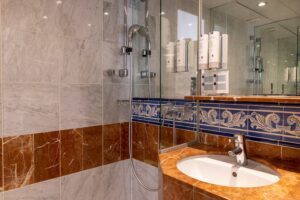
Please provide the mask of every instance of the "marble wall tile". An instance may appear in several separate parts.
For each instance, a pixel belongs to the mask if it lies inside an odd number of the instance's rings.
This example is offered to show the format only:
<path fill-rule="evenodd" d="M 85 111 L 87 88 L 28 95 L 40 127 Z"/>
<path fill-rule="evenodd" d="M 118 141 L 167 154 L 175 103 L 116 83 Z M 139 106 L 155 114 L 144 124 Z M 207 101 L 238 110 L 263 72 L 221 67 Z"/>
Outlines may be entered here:
<path fill-rule="evenodd" d="M 235 145 L 234 140 L 230 139 L 229 137 L 219 136 L 218 137 L 218 148 L 223 149 L 226 151 L 228 151 L 234 149 Z"/>
<path fill-rule="evenodd" d="M 58 124 L 58 87 L 53 85 L 33 84 L 4 84 L 3 93 L 3 99 L 4 103 L 3 108 L 3 130 L 4 136 L 10 136 L 31 133 L 53 131 L 59 129 Z"/>
<path fill-rule="evenodd" d="M 207 134 L 202 132 L 200 138 L 201 142 L 206 145 L 213 146 L 218 146 L 218 136 L 216 135 L 211 134 Z M 194 134 L 196 134 L 195 132 Z"/>
<path fill-rule="evenodd" d="M 129 158 L 129 140 L 128 142 L 129 136 L 129 123 L 125 122 L 127 123 L 121 123 L 121 160 L 124 160 Z"/>
<path fill-rule="evenodd" d="M 61 200 L 84 200 L 102 199 L 103 191 L 102 179 L 103 179 L 103 171 L 102 167 L 98 167 L 88 170 L 87 170 L 77 173 L 65 176 L 61 178 Z"/>
<path fill-rule="evenodd" d="M 80 171 L 83 169 L 83 161 L 82 157 L 83 151 L 82 143 L 83 145 L 83 130 L 81 129 L 70 129 L 72 130 L 67 130 L 61 131 L 61 174 L 62 176 Z"/>
<path fill-rule="evenodd" d="M 102 195 L 100 199 L 119 200 L 131 200 L 131 172 L 129 160 L 126 160 L 122 161 L 106 165 L 103 166 L 103 171 L 102 182 L 103 186 L 102 191 Z"/>
<path fill-rule="evenodd" d="M 196 138 L 196 132 L 192 131 L 189 131 L 180 129 L 176 129 L 176 144 L 180 144 L 190 142 L 195 140 Z"/>
<path fill-rule="evenodd" d="M 60 200 L 60 178 L 56 178 L 54 179 L 34 184 L 24 187 L 4 192 L 3 199 L 8 200 Z"/>
<path fill-rule="evenodd" d="M 93 126 L 99 125 L 101 123 L 102 111 L 102 104 L 101 100 L 102 96 L 102 89 L 101 85 L 94 84 L 96 85 L 66 85 L 62 87 L 61 94 L 60 106 L 61 116 L 61 128 L 64 129 Z"/>
<path fill-rule="evenodd" d="M 84 170 L 100 166 L 102 165 L 102 126 L 95 126 L 93 127 L 83 128 L 83 170 Z"/>
<path fill-rule="evenodd" d="M 160 187 L 159 178 L 159 172 L 158 168 L 136 160 L 134 160 L 134 164 L 137 171 L 137 173 L 142 180 L 147 186 L 152 188 L 156 188 Z M 159 192 L 157 191 L 149 191 L 143 188 L 138 182 L 134 176 L 132 176 L 132 200 L 141 200 L 139 199 L 148 200 L 158 200 L 159 198 Z M 147 176 L 143 175 L 147 174 Z"/>
<path fill-rule="evenodd" d="M 61 77 L 61 81 L 64 83 L 71 83 L 75 84 L 86 83 L 101 83 L 102 78 L 101 61 L 101 52 L 102 42 L 98 36 L 94 36 L 88 39 L 82 39 L 66 38 L 64 42 L 64 53 L 63 51 L 64 58 Z"/>
<path fill-rule="evenodd" d="M 112 124 L 110 125 L 103 125 L 103 164 L 107 164 L 115 162 L 121 160 L 121 124 Z"/>
<path fill-rule="evenodd" d="M 102 62 L 103 78 L 103 82 L 106 84 L 114 83 L 116 84 L 125 83 L 129 84 L 129 76 L 127 77 L 119 77 L 118 73 L 120 68 L 121 70 L 124 66 L 123 59 L 123 54 L 121 54 L 121 46 L 124 44 L 120 44 L 116 42 L 108 42 L 104 41 L 103 44 L 103 48 L 102 55 L 103 57 Z M 108 73 L 109 70 L 115 70 L 115 75 L 111 76 Z M 130 70 L 129 68 L 128 66 L 128 70 Z"/>
<path fill-rule="evenodd" d="M 4 189 L 9 190 L 24 186 L 30 184 L 34 183 L 34 167 L 35 169 L 34 163 L 33 140 L 33 135 L 27 135 L 25 136 L 7 137 L 3 139 L 3 159 L 4 177 L 3 175 L 4 183 Z"/>
<path fill-rule="evenodd" d="M 168 176 L 164 175 L 163 178 L 163 200 L 193 200 L 193 186 L 186 184 L 183 183 Z M 171 191 L 173 192 L 170 192 Z"/>
<path fill-rule="evenodd" d="M 261 143 L 250 141 L 246 141 L 246 147 L 248 156 L 263 157 L 261 158 L 267 157 L 270 159 L 280 160 L 281 158 L 281 147 L 276 145 L 273 145 L 265 143 Z"/>
<path fill-rule="evenodd" d="M 71 15 L 68 22 L 64 25 L 64 35 L 70 37 L 81 39 L 86 39 L 96 35 L 100 38 L 102 37 L 103 17 L 102 15 L 103 5 L 103 0 L 87 0 L 83 1 L 79 0 L 67 0 L 63 2 L 63 6 L 62 8 L 64 12 Z"/>
<path fill-rule="evenodd" d="M 282 160 L 293 162 L 300 163 L 300 149 L 298 148 L 294 148 L 282 147 Z"/>
<path fill-rule="evenodd" d="M 144 161 L 145 157 L 145 136 L 143 128 L 144 128 L 142 123 L 134 122 L 132 124 L 132 148 L 133 158 L 138 159 L 136 160 Z"/>
<path fill-rule="evenodd" d="M 5 49 L 3 52 L 3 81 L 8 82 L 32 82 L 47 83 L 58 84 L 59 72 L 59 67 L 61 66 L 63 58 L 63 38 L 61 37 L 54 36 L 50 34 L 43 34 L 31 32 L 27 32 L 21 31 L 14 29 L 5 29 L 3 33 L 3 49 Z"/>
<path fill-rule="evenodd" d="M 60 136 L 59 131 L 54 131 L 56 132 L 52 132 L 44 133 L 34 134 L 34 161 L 35 165 L 34 182 L 39 182 L 55 178 L 60 176 Z"/>
<path fill-rule="evenodd" d="M 122 36 L 123 34 L 123 18 L 124 14 L 123 7 L 123 0 L 122 2 L 118 0 L 104 0 L 103 3 L 103 14 L 108 12 L 108 15 L 103 15 L 103 28 L 103 37 L 104 41 L 114 42 L 118 42 Z"/>
<path fill-rule="evenodd" d="M 159 130 L 159 126 L 151 125 L 152 124 L 138 123 L 134 122 L 133 125 L 133 133 L 132 137 L 133 145 L 133 157 L 138 160 L 143 161 L 149 164 L 156 166 L 158 165 L 158 148 Z"/>
<path fill-rule="evenodd" d="M 145 130 L 146 130 L 145 135 L 145 162 L 152 165 L 157 166 L 158 164 L 158 152 L 159 148 L 158 144 L 159 136 L 159 126 L 147 124 Z"/>
<path fill-rule="evenodd" d="M 129 115 L 130 111 L 129 104 L 128 102 L 118 102 L 118 100 L 129 100 L 129 85 L 126 85 L 104 84 L 103 89 L 103 105 L 105 105 L 103 108 L 103 124 L 111 124 L 116 123 L 127 122 L 129 119 Z"/>
<path fill-rule="evenodd" d="M 1 14 L 4 27 L 13 28 L 29 32 L 47 33 L 51 32 L 53 34 L 58 35 L 58 34 L 62 35 L 67 23 L 69 24 L 70 19 L 74 6 L 68 6 L 67 1 L 64 1 L 64 4 L 58 4 L 54 1 L 40 0 L 37 1 L 33 0 L 24 0 L 20 1 L 16 0 L 4 0 Z M 76 0 L 71 0 L 74 2 Z"/>
<path fill-rule="evenodd" d="M 164 127 L 161 127 L 161 142 L 160 140 L 161 144 L 161 148 L 165 148 L 172 147 L 173 145 L 173 128 L 166 127 L 162 126 Z"/>

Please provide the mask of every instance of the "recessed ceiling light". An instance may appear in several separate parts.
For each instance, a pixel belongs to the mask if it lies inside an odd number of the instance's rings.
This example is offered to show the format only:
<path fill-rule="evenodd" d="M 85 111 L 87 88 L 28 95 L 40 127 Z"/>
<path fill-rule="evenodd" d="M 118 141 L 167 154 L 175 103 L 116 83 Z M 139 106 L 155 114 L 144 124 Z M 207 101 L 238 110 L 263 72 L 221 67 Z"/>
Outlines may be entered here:
<path fill-rule="evenodd" d="M 104 12 L 104 15 L 108 16 L 109 14 L 109 12 Z"/>
<path fill-rule="evenodd" d="M 62 1 L 61 0 L 57 0 L 56 3 L 58 5 L 62 4 Z"/>
<path fill-rule="evenodd" d="M 43 19 L 48 19 L 48 16 L 45 15 L 44 17 L 43 15 Z"/>
<path fill-rule="evenodd" d="M 257 6 L 262 7 L 266 6 L 268 4 L 266 2 L 262 1 L 258 3 Z"/>
<path fill-rule="evenodd" d="M 192 26 L 194 24 L 190 23 L 189 22 L 188 26 Z"/>
<path fill-rule="evenodd" d="M 163 11 L 162 10 L 161 15 L 165 15 L 165 12 Z"/>

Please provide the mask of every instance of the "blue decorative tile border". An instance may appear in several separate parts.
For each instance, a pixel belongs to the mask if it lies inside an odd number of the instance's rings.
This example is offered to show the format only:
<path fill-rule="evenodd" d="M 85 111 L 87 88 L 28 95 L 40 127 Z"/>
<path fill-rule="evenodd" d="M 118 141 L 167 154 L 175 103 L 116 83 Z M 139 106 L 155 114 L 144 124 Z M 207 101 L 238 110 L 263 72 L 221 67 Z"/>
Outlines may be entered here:
<path fill-rule="evenodd" d="M 231 136 L 235 133 L 242 133 L 246 135 L 248 140 L 259 141 L 280 145 L 300 148 L 300 105 L 291 104 L 249 103 L 215 102 L 199 102 L 199 131 L 209 132 L 208 133 L 226 136 Z M 171 127 L 175 126 L 177 128 L 188 130 L 197 130 L 197 102 L 179 99 L 156 99 L 134 98 L 132 111 L 133 115 L 133 121 L 156 124 Z M 181 110 L 175 112 L 176 114 L 172 116 L 164 113 L 167 106 L 171 104 L 184 108 L 184 105 L 188 105 L 190 110 L 187 114 Z"/>

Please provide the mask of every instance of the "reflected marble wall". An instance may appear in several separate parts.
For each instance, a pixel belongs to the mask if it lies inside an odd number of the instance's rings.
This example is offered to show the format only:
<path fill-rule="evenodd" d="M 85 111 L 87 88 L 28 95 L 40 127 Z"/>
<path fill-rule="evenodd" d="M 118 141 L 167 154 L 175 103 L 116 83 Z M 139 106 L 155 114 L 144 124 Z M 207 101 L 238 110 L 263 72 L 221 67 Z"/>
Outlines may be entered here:
<path fill-rule="evenodd" d="M 250 79 L 252 79 L 252 73 L 250 55 L 250 35 L 254 33 L 252 33 L 253 28 L 251 29 L 247 22 L 243 21 L 240 19 L 227 15 L 217 8 L 215 10 L 211 10 L 204 8 L 205 12 L 205 16 L 206 24 L 210 24 L 209 30 L 206 25 L 206 31 L 213 30 L 219 31 L 223 33 L 227 33 L 229 35 L 229 39 L 228 44 L 229 44 L 228 59 L 229 81 L 229 94 L 236 95 L 248 95 L 252 94 L 252 86 L 249 82 Z"/>
<path fill-rule="evenodd" d="M 176 42 L 179 38 L 179 23 L 179 16 L 178 11 L 183 11 L 195 16 L 199 16 L 199 2 L 190 0 L 189 1 L 183 0 L 179 0 L 175 1 L 171 0 L 162 0 L 162 9 L 161 9 L 164 14 L 162 15 L 161 28 L 161 74 L 162 78 L 161 85 L 161 94 L 162 98 L 182 98 L 185 96 L 190 95 L 191 77 L 197 77 L 197 55 L 196 46 L 193 47 L 194 52 L 189 52 L 189 68 L 188 72 L 168 72 L 166 69 L 166 45 L 170 42 Z M 193 24 L 190 27 L 191 32 L 197 32 L 198 26 L 197 24 Z M 186 23 L 188 23 L 188 19 L 185 19 Z M 185 30 L 186 32 L 190 31 L 190 30 Z M 196 45 L 196 42 L 193 43 Z"/>

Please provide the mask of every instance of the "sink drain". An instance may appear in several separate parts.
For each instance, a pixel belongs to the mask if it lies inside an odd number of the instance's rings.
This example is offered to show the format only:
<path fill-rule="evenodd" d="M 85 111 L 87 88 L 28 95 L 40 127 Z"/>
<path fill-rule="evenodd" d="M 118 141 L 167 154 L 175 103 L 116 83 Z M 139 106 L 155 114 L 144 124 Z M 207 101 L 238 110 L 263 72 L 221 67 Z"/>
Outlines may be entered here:
<path fill-rule="evenodd" d="M 235 177 L 237 177 L 237 173 L 236 172 L 232 172 L 232 176 Z"/>

